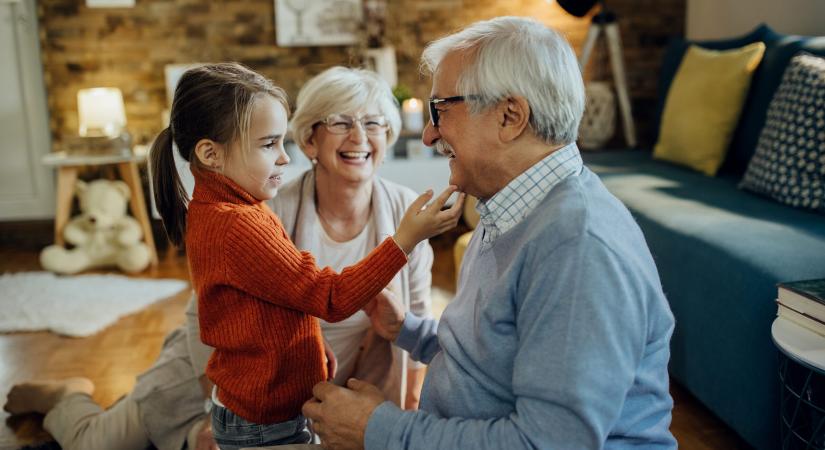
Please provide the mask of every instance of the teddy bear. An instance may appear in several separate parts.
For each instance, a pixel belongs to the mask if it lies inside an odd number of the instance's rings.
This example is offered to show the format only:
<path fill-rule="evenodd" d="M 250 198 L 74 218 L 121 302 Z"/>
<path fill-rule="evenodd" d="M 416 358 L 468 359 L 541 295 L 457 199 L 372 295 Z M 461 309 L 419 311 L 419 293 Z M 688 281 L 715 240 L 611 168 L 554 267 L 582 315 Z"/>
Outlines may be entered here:
<path fill-rule="evenodd" d="M 150 263 L 150 250 L 142 240 L 142 231 L 138 221 L 127 214 L 127 206 L 130 195 L 129 187 L 125 182 L 101 179 L 90 182 L 77 181 L 76 188 L 81 213 L 68 222 L 63 231 L 64 240 L 75 247 L 69 249 L 56 245 L 47 246 L 40 254 L 40 262 L 44 269 L 62 274 L 72 274 L 93 268 L 109 266 L 116 266 L 125 272 L 138 272 L 144 270 Z"/>

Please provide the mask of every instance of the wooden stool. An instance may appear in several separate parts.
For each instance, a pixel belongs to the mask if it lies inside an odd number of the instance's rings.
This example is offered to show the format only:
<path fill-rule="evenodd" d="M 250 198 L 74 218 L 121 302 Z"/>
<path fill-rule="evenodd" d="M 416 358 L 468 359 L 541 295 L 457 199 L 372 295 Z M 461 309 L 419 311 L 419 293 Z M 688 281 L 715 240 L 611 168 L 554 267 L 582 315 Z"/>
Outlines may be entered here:
<path fill-rule="evenodd" d="M 112 165 L 116 166 L 119 176 L 130 187 L 130 207 L 133 217 L 140 223 L 146 243 L 150 250 L 151 262 L 151 267 L 158 267 L 158 257 L 151 226 L 144 198 L 143 190 L 137 165 L 146 161 L 146 154 L 136 155 L 117 155 L 81 156 L 67 155 L 64 151 L 45 155 L 42 160 L 43 164 L 57 167 L 55 230 L 55 244 L 64 245 L 63 230 L 69 219 L 74 192 L 79 170 L 84 166 L 93 166 Z"/>

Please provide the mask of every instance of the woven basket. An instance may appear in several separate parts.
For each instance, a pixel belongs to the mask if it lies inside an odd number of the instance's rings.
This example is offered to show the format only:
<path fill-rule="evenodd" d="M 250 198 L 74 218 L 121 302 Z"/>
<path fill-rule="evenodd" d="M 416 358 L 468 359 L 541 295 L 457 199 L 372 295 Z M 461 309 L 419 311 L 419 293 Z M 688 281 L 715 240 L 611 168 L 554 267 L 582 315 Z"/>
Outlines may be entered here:
<path fill-rule="evenodd" d="M 579 147 L 586 150 L 593 150 L 602 148 L 605 144 L 615 133 L 616 121 L 616 100 L 609 83 L 605 82 L 590 82 L 585 87 L 586 100 L 584 113 L 580 125 L 578 139 Z"/>

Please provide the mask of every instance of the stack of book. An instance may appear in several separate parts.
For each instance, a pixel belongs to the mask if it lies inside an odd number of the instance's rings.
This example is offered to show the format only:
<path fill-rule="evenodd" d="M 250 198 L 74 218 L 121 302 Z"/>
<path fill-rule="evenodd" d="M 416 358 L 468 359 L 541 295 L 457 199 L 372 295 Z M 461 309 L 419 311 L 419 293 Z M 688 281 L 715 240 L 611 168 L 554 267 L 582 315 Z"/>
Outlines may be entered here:
<path fill-rule="evenodd" d="M 782 283 L 778 284 L 778 315 L 821 335 L 825 336 L 825 279 L 816 279 Z"/>

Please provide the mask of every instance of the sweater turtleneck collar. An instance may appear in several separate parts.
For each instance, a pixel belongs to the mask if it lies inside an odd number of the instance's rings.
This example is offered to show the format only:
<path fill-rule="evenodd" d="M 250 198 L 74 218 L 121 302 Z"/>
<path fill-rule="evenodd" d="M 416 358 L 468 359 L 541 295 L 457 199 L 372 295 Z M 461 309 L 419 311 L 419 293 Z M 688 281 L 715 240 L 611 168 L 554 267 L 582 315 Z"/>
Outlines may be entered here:
<path fill-rule="evenodd" d="M 210 203 L 226 203 L 252 205 L 263 203 L 258 200 L 236 183 L 227 177 L 219 173 L 191 165 L 191 171 L 195 179 L 195 187 L 193 193 L 192 200 Z"/>

